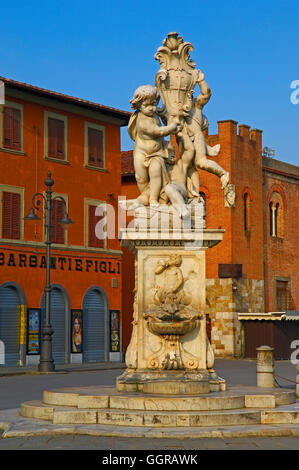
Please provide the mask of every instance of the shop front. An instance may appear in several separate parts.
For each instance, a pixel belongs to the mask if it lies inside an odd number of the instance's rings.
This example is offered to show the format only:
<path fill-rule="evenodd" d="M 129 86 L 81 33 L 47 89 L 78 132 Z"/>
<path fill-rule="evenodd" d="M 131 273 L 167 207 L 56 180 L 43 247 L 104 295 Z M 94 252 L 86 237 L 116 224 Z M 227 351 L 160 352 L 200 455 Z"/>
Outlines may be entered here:
<path fill-rule="evenodd" d="M 51 283 L 50 320 L 53 331 L 52 340 L 52 355 L 55 364 L 103 362 L 122 360 L 121 339 L 121 300 L 120 261 L 119 257 L 81 256 L 73 256 L 64 254 L 64 256 L 53 255 L 51 262 L 51 278 L 56 281 Z M 42 337 L 42 327 L 45 320 L 45 295 L 44 291 L 45 275 L 45 265 L 42 253 L 31 254 L 23 252 L 11 252 L 3 250 L 0 254 L 0 261 L 5 269 L 5 277 L 14 281 L 5 280 L 0 285 L 0 345 L 4 352 L 0 357 L 0 367 L 35 365 L 39 365 Z"/>

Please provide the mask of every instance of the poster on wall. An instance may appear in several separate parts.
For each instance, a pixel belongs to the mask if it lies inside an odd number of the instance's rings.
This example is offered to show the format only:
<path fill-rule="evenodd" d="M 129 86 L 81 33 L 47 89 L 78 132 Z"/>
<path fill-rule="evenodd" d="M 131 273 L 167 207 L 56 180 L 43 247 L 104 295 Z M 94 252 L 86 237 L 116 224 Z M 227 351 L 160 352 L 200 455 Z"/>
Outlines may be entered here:
<path fill-rule="evenodd" d="M 74 353 L 82 353 L 83 349 L 83 323 L 82 310 L 72 310 L 71 313 L 72 326 L 71 345 L 71 352 Z"/>
<path fill-rule="evenodd" d="M 113 352 L 119 352 L 120 350 L 120 311 L 118 310 L 110 310 L 110 351 Z"/>
<path fill-rule="evenodd" d="M 40 327 L 41 309 L 37 308 L 38 309 L 31 309 L 31 308 L 27 310 L 28 317 L 27 320 L 27 355 L 36 355 L 40 354 Z"/>

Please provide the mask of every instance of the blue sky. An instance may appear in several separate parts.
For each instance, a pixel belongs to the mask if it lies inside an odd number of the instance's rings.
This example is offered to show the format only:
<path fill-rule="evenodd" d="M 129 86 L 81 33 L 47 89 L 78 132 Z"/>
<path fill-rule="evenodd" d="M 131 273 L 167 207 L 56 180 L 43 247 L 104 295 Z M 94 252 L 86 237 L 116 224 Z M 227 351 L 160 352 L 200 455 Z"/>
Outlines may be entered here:
<path fill-rule="evenodd" d="M 217 132 L 217 120 L 232 119 L 263 130 L 263 145 L 274 148 L 279 159 L 299 166 L 299 104 L 291 104 L 291 83 L 299 78 L 299 0 L 285 1 L 265 0 L 244 2 L 228 0 L 224 1 L 193 0 L 101 1 L 103 0 L 37 2 L 28 0 L 1 3 L 0 52 L 0 75 L 35 85 L 126 110 L 130 110 L 129 101 L 138 85 L 149 83 L 153 84 L 159 65 L 154 59 L 155 52 L 169 32 L 176 31 L 195 46 L 191 57 L 204 73 L 213 95 L 205 110 L 210 123 L 210 133 Z M 125 128 L 122 133 L 122 150 L 133 148 Z"/>

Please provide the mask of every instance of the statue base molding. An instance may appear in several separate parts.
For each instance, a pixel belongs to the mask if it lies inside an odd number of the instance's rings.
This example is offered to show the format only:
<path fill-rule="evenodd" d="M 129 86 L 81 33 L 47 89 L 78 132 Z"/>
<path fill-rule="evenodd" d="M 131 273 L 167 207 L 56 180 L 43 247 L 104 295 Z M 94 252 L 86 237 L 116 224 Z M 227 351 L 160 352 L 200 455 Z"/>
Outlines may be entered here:
<path fill-rule="evenodd" d="M 118 391 L 123 392 L 143 392 L 144 394 L 171 395 L 193 395 L 206 394 L 212 392 L 226 391 L 226 384 L 225 380 L 217 376 L 214 370 L 180 371 L 160 371 L 162 372 L 143 370 L 145 371 L 129 370 L 127 369 L 117 380 L 116 386 Z"/>

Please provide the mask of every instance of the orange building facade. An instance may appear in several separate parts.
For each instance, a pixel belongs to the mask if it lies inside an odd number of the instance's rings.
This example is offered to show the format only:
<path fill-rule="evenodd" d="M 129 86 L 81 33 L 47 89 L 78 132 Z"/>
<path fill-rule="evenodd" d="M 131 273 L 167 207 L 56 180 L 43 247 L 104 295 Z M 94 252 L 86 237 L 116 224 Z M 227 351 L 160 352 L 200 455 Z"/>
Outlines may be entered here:
<path fill-rule="evenodd" d="M 231 174 L 231 183 L 235 184 L 236 194 L 236 202 L 233 208 L 225 207 L 223 193 L 218 177 L 205 171 L 200 171 L 200 190 L 206 201 L 206 226 L 211 229 L 220 228 L 225 229 L 223 241 L 207 251 L 206 258 L 206 308 L 208 332 L 217 357 L 227 357 L 238 356 L 244 352 L 244 331 L 238 317 L 239 312 L 260 313 L 279 311 L 299 311 L 299 280 L 296 271 L 298 264 L 296 229 L 298 224 L 299 198 L 299 171 L 297 167 L 264 157 L 262 153 L 262 131 L 230 120 L 218 121 L 218 132 L 215 136 L 206 134 L 207 143 L 212 146 L 219 143 L 222 147 L 215 161 Z M 132 152 L 122 152 L 122 193 L 129 199 L 136 197 L 139 193 L 134 177 Z M 133 255 L 124 249 L 126 289 L 123 293 L 123 312 L 127 319 L 132 314 L 134 279 Z M 127 320 L 123 342 L 127 346 L 130 336 L 130 330 Z"/>
<path fill-rule="evenodd" d="M 44 182 L 50 170 L 54 183 L 52 189 L 54 197 L 59 196 L 65 198 L 68 215 L 74 223 L 65 231 L 59 224 L 63 211 L 63 205 L 58 198 L 53 206 L 51 261 L 51 322 L 53 329 L 53 355 L 55 363 L 86 362 L 121 360 L 122 344 L 121 338 L 122 310 L 121 306 L 122 276 L 122 257 L 117 232 L 113 238 L 105 235 L 105 217 L 108 206 L 117 208 L 117 200 L 121 190 L 121 170 L 120 127 L 128 124 L 129 113 L 10 80 L 1 78 L 5 88 L 5 101 L 0 106 L 0 275 L 0 361 L 4 366 L 34 364 L 38 363 L 40 350 L 40 331 L 45 313 L 44 291 L 46 279 L 46 263 L 44 217 L 44 202 L 41 196 L 36 198 L 41 202 L 35 211 L 40 220 L 32 222 L 23 219 L 31 207 L 33 193 L 44 193 L 46 189 Z M 101 239 L 95 236 L 96 226 L 103 235 Z"/>

